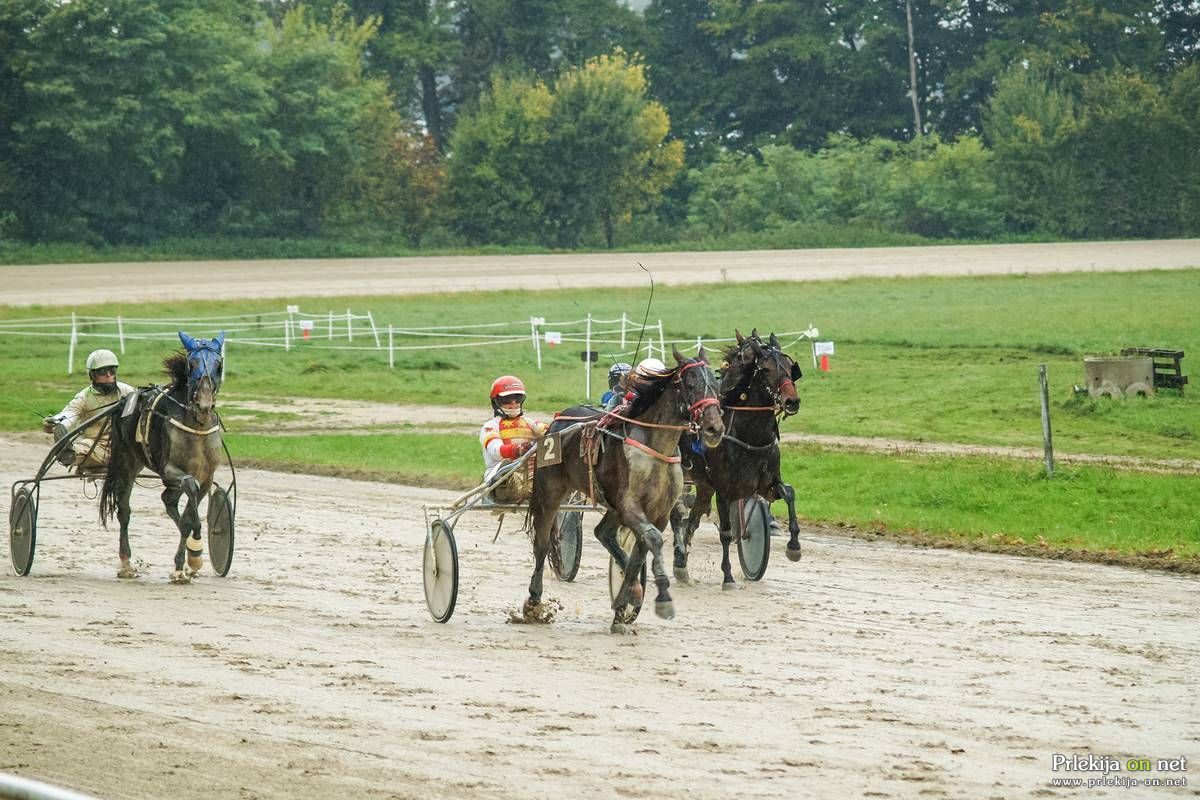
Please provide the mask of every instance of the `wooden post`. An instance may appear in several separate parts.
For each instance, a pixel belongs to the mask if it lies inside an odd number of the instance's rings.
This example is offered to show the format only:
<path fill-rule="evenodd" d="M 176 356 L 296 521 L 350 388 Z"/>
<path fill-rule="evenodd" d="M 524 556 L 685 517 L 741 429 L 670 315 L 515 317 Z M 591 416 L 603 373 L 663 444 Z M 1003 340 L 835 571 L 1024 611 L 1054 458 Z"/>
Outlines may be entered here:
<path fill-rule="evenodd" d="M 1048 382 L 1046 365 L 1042 364 L 1039 368 L 1039 377 L 1041 400 L 1041 414 L 1044 444 L 1044 455 L 1047 477 L 1052 477 L 1054 465 L 1048 395 Z"/>

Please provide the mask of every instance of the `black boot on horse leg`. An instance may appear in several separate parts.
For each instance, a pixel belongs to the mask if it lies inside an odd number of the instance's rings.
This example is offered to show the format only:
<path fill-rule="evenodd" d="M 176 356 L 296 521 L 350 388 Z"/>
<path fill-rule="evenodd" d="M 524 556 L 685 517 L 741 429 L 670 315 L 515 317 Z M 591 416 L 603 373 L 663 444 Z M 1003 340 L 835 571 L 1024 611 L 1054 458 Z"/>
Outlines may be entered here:
<path fill-rule="evenodd" d="M 559 491 L 558 487 L 548 487 L 540 495 L 536 491 L 530 502 L 530 516 L 533 534 L 534 559 L 535 563 L 528 589 L 528 596 L 522 608 L 522 618 L 528 622 L 549 622 L 553 618 L 543 610 L 542 596 L 544 587 L 543 578 L 544 568 L 551 546 L 551 539 L 558 509 L 567 496 L 568 491 Z"/>
<path fill-rule="evenodd" d="M 789 521 L 788 525 L 790 537 L 786 547 L 786 555 L 790 561 L 797 562 L 801 560 L 801 547 L 798 537 L 800 529 L 795 507 L 795 491 L 791 485 L 784 483 L 780 480 L 776 486 L 776 490 L 785 501 L 787 505 L 789 516 Z"/>
<path fill-rule="evenodd" d="M 732 566 L 730 556 L 730 548 L 733 541 L 733 537 L 728 505 L 724 501 L 719 492 L 717 498 L 719 525 L 719 535 L 722 548 L 722 566 L 723 577 L 722 590 L 736 589 L 737 585 L 732 574 Z"/>

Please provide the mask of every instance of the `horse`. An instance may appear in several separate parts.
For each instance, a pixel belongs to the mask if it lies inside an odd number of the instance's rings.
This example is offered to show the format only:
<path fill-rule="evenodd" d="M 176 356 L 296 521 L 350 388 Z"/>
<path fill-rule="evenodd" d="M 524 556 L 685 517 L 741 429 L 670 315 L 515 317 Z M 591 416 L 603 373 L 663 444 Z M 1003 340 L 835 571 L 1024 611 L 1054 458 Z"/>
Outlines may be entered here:
<path fill-rule="evenodd" d="M 726 434 L 722 446 L 714 450 L 704 449 L 692 434 L 684 434 L 682 445 L 684 473 L 696 483 L 696 496 L 685 526 L 680 524 L 681 512 L 673 511 L 674 574 L 682 583 L 690 583 L 686 564 L 692 538 L 702 516 L 710 512 L 712 495 L 716 493 L 722 551 L 723 589 L 735 587 L 729 555 L 732 538 L 729 503 L 759 494 L 768 500 L 785 499 L 788 508 L 790 537 L 786 551 L 790 561 L 799 561 L 801 554 L 794 488 L 781 480 L 777 414 L 786 417 L 798 412 L 800 403 L 794 384 L 802 375 L 797 363 L 783 352 L 774 332 L 765 343 L 754 329 L 748 338 L 735 329 L 737 344 L 727 349 L 719 388 Z"/>
<path fill-rule="evenodd" d="M 162 364 L 171 381 L 166 387 L 151 387 L 138 392 L 114 420 L 111 442 L 111 455 L 100 497 L 100 519 L 104 526 L 115 514 L 120 524 L 118 578 L 137 578 L 137 569 L 131 565 L 128 532 L 130 516 L 129 499 L 135 479 L 144 466 L 160 476 L 165 488 L 160 496 L 167 512 L 181 533 L 170 581 L 185 584 L 204 564 L 198 503 L 207 495 L 223 452 L 220 419 L 215 406 L 222 378 L 222 349 L 224 331 L 211 340 L 195 339 L 180 330 L 179 337 L 185 349 L 165 358 Z M 182 495 L 188 498 L 182 514 L 177 506 Z"/>
<path fill-rule="evenodd" d="M 652 567 L 657 591 L 655 609 L 658 616 L 669 620 L 675 613 L 669 590 L 669 579 L 662 563 L 663 533 L 683 483 L 678 447 L 681 433 L 692 428 L 708 447 L 718 447 L 724 432 L 717 395 L 716 381 L 703 347 L 696 358 L 688 358 L 674 348 L 675 368 L 638 386 L 638 397 L 627 411 L 599 412 L 589 407 L 576 407 L 560 413 L 559 421 L 583 418 L 593 420 L 575 425 L 561 436 L 561 462 L 537 466 L 527 522 L 533 534 L 535 565 L 523 611 L 525 619 L 536 619 L 541 605 L 544 563 L 551 548 L 551 534 L 558 508 L 571 492 L 578 491 L 608 507 L 594 534 L 624 571 L 624 580 L 613 601 L 612 633 L 625 633 L 641 606 L 642 588 L 638 579 L 647 551 L 653 555 Z M 622 524 L 637 536 L 637 545 L 628 559 L 616 535 Z"/>

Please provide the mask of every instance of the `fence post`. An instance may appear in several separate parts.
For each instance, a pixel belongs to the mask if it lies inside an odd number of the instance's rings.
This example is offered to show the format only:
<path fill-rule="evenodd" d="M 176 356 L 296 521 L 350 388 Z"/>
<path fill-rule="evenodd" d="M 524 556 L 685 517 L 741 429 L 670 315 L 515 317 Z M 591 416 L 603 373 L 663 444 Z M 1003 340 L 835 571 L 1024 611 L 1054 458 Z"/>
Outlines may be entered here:
<path fill-rule="evenodd" d="M 1041 400 L 1041 414 L 1044 444 L 1044 457 L 1047 477 L 1052 477 L 1054 465 L 1048 395 L 1048 382 L 1046 365 L 1042 363 L 1039 367 L 1039 377 Z"/>
<path fill-rule="evenodd" d="M 625 351 L 626 343 L 626 316 L 625 312 L 622 312 L 621 317 L 621 328 L 620 349 L 622 353 Z"/>
<path fill-rule="evenodd" d="M 663 336 L 663 325 L 661 319 L 658 322 L 659 336 L 660 356 L 661 360 L 666 361 L 665 352 L 665 344 Z"/>
<path fill-rule="evenodd" d="M 68 356 L 67 373 L 69 375 L 73 374 L 73 360 L 77 337 L 77 331 L 76 314 L 72 311 L 71 335 L 70 335 Z"/>
<path fill-rule="evenodd" d="M 328 312 L 327 335 L 327 339 L 332 341 L 333 337 L 333 314 L 331 310 Z"/>
<path fill-rule="evenodd" d="M 221 366 L 220 377 L 222 382 L 224 382 L 227 371 L 227 347 L 228 341 L 223 338 L 221 348 Z"/>
<path fill-rule="evenodd" d="M 347 309 L 346 314 L 348 343 L 352 343 L 352 317 L 350 309 Z"/>
<path fill-rule="evenodd" d="M 375 325 L 372 312 L 369 309 L 367 313 L 367 318 L 370 324 L 376 343 L 377 349 L 381 349 L 380 337 Z"/>
<path fill-rule="evenodd" d="M 540 371 L 542 367 L 542 362 L 540 350 L 540 342 L 537 329 L 537 318 L 530 315 L 531 334 L 531 338 L 535 354 L 537 369 Z"/>
<path fill-rule="evenodd" d="M 288 320 L 284 320 L 284 340 L 285 352 L 290 350 L 290 323 Z"/>
<path fill-rule="evenodd" d="M 702 336 L 697 336 L 696 344 L 697 356 L 702 348 Z"/>
<path fill-rule="evenodd" d="M 390 323 L 387 330 L 388 338 L 388 359 L 389 367 L 394 369 L 394 355 L 393 332 L 393 327 Z"/>
<path fill-rule="evenodd" d="M 590 312 L 588 312 L 586 322 L 585 349 L 583 361 L 585 366 L 585 398 L 590 402 L 591 398 L 590 383 L 591 360 L 590 362 L 591 350 L 592 316 Z"/>
<path fill-rule="evenodd" d="M 118 334 L 120 351 L 123 356 L 125 353 L 125 346 L 123 334 L 123 327 L 122 316 L 118 314 L 117 320 Z"/>

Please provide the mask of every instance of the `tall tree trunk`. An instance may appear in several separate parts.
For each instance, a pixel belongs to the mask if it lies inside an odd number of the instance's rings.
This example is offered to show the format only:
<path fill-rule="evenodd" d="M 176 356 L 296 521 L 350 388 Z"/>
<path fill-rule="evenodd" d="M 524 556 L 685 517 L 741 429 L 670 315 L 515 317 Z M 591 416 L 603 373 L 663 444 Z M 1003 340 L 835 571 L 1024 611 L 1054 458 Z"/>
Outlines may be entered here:
<path fill-rule="evenodd" d="M 427 130 L 439 152 L 444 152 L 445 144 L 444 138 L 445 134 L 439 97 L 437 91 L 437 77 L 432 65 L 422 65 L 419 70 L 419 79 L 421 84 L 422 108 Z"/>
<path fill-rule="evenodd" d="M 910 81 L 910 94 L 914 116 L 915 136 L 921 136 L 923 132 L 918 96 L 916 58 L 912 18 L 912 0 L 906 0 L 906 15 Z"/>

